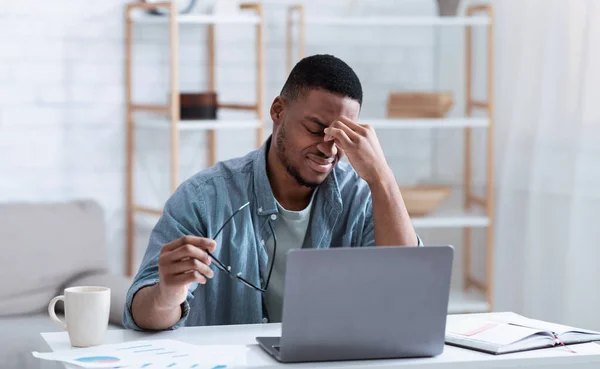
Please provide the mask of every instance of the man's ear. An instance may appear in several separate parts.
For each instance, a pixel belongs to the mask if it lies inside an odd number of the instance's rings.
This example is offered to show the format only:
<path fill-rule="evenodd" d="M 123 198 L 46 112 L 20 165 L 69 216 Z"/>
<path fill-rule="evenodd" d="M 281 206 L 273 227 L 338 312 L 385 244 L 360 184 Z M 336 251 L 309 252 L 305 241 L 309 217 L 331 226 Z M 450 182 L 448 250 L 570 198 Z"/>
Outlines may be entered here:
<path fill-rule="evenodd" d="M 270 109 L 270 113 L 274 126 L 278 126 L 283 120 L 284 110 L 284 101 L 282 97 L 281 96 L 277 96 L 274 100 L 272 104 Z"/>

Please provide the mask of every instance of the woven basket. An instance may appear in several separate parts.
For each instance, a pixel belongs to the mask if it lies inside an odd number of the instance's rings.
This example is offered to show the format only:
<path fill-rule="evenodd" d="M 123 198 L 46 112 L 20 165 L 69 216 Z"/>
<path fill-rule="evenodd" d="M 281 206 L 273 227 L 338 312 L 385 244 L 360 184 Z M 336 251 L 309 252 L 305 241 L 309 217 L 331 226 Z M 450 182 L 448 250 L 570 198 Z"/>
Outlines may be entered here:
<path fill-rule="evenodd" d="M 451 192 L 451 188 L 447 186 L 421 185 L 417 186 L 399 186 L 407 209 L 410 216 L 425 216 L 433 211 L 445 201 Z"/>

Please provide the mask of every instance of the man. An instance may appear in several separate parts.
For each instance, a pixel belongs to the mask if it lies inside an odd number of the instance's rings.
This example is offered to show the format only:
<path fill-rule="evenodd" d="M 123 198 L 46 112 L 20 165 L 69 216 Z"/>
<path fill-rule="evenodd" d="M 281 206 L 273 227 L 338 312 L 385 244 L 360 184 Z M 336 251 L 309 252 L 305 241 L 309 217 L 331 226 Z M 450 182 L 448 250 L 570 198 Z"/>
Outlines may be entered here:
<path fill-rule="evenodd" d="M 269 112 L 273 121 L 273 134 L 260 149 L 242 157 L 220 163 L 195 175 L 183 183 L 167 202 L 162 215 L 152 232 L 144 258 L 127 296 L 124 318 L 125 327 L 141 330 L 175 329 L 182 326 L 256 323 L 281 320 L 285 255 L 290 248 L 319 248 L 355 246 L 420 245 L 420 241 L 413 228 L 394 176 L 386 161 L 374 130 L 367 125 L 357 123 L 362 101 L 362 86 L 354 71 L 344 62 L 330 55 L 314 55 L 301 60 L 291 72 L 279 96 L 274 99 Z M 345 153 L 351 165 L 340 161 Z"/>

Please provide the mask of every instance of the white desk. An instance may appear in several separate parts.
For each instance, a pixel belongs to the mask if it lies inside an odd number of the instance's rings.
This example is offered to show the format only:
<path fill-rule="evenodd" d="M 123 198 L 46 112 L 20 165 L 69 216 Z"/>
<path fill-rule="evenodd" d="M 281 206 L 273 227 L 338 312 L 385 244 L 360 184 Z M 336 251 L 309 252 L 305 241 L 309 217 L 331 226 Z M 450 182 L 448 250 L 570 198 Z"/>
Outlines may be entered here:
<path fill-rule="evenodd" d="M 126 330 L 109 330 L 105 343 L 119 343 L 133 340 L 148 339 L 173 339 L 195 344 L 208 345 L 213 344 L 234 344 L 251 345 L 246 360 L 250 368 L 269 368 L 282 367 L 332 369 L 379 368 L 424 369 L 438 368 L 443 369 L 500 368 L 514 367 L 543 368 L 596 369 L 600 368 L 600 345 L 593 343 L 570 346 L 580 353 L 574 354 L 561 347 L 496 356 L 450 346 L 445 346 L 444 354 L 431 358 L 386 360 L 288 364 L 279 364 L 255 344 L 255 336 L 278 336 L 281 330 L 280 324 L 266 324 L 264 325 L 248 325 L 209 327 L 193 327 L 157 333 L 143 333 Z M 42 351 L 71 349 L 66 331 L 57 333 L 42 333 L 42 337 L 47 347 L 41 348 Z M 41 368 L 66 368 L 57 363 L 40 360 Z"/>

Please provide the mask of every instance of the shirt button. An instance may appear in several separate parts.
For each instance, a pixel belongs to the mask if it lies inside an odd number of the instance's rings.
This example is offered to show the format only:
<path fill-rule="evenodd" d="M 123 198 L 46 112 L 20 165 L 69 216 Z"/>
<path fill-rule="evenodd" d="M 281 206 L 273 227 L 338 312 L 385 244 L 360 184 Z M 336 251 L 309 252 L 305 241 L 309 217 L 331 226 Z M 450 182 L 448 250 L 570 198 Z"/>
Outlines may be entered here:
<path fill-rule="evenodd" d="M 268 319 L 265 317 L 263 317 L 262 322 L 264 323 L 268 323 Z"/>
<path fill-rule="evenodd" d="M 276 220 L 277 219 L 277 215 L 273 214 L 272 213 L 271 218 L 272 220 Z"/>
<path fill-rule="evenodd" d="M 262 246 L 266 245 L 265 244 L 265 242 L 263 238 L 261 241 L 260 240 Z"/>
<path fill-rule="evenodd" d="M 258 209 L 259 212 L 262 212 L 263 210 L 262 206 L 261 208 L 260 206 Z"/>

